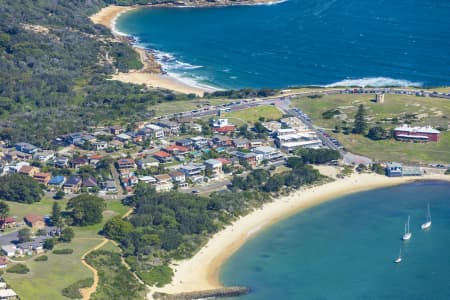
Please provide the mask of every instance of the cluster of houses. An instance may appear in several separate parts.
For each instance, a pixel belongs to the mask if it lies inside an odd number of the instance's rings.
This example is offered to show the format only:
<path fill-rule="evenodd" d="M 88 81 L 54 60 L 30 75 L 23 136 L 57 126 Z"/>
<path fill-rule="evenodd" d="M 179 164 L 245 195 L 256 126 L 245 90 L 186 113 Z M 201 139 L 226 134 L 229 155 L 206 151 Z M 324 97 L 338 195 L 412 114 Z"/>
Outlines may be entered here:
<path fill-rule="evenodd" d="M 149 123 L 142 122 L 137 124 L 135 130 L 127 130 L 119 126 L 103 128 L 91 133 L 83 132 L 71 133 L 57 138 L 54 143 L 85 152 L 77 157 L 62 154 L 58 155 L 55 151 L 41 149 L 28 143 L 18 143 L 0 153 L 1 174 L 18 173 L 32 177 L 51 191 L 63 191 L 67 194 L 83 191 L 96 192 L 100 190 L 110 193 L 116 192 L 118 187 L 112 177 L 104 178 L 98 183 L 98 178 L 75 175 L 66 176 L 42 171 L 31 162 L 38 161 L 42 164 L 56 168 L 67 168 L 72 170 L 71 175 L 84 166 L 96 167 L 102 157 L 99 152 L 121 151 L 125 147 L 140 145 L 144 150 L 130 158 L 121 158 L 115 161 L 121 185 L 126 190 L 131 192 L 140 180 L 154 185 L 157 191 L 168 191 L 176 186 L 181 188 L 222 178 L 224 168 L 232 169 L 238 168 L 243 164 L 255 167 L 263 163 L 268 164 L 283 162 L 287 154 L 300 147 L 321 147 L 322 143 L 314 131 L 308 129 L 299 118 L 294 117 L 263 123 L 269 134 L 267 139 L 248 139 L 237 136 L 237 127 L 224 118 L 217 118 L 210 123 L 213 136 L 202 135 L 202 126 L 192 122 L 192 118 L 181 117 L 174 120 L 160 120 Z M 169 172 L 152 176 L 139 176 L 138 170 L 157 166 L 178 165 L 170 168 Z M 202 159 L 210 150 L 220 153 L 217 158 Z M 189 134 L 185 137 L 179 136 L 187 130 Z"/>
<path fill-rule="evenodd" d="M 44 252 L 43 244 L 45 240 L 57 234 L 58 233 L 56 228 L 46 225 L 47 223 L 45 217 L 37 214 L 29 213 L 24 218 L 24 224 L 28 226 L 33 234 L 35 235 L 31 241 L 25 242 L 19 242 L 18 239 L 17 232 L 13 232 L 5 235 L 0 239 L 0 245 L 2 253 L 7 257 L 12 257 L 37 254 Z M 17 224 L 17 220 L 13 217 L 7 217 L 1 226 L 10 228 L 20 226 L 23 224 Z M 43 231 L 45 234 L 38 235 L 39 231 Z M 4 257 L 5 261 L 8 260 Z"/>
<path fill-rule="evenodd" d="M 87 156 L 71 158 L 67 156 L 56 156 L 56 152 L 51 150 L 43 150 L 33 145 L 26 143 L 16 143 L 13 148 L 9 148 L 6 152 L 1 152 L 0 162 L 1 168 L 0 176 L 12 173 L 16 173 L 32 177 L 50 191 L 62 190 L 66 193 L 77 193 L 84 189 L 88 191 L 96 190 L 99 186 L 96 179 L 92 176 L 83 178 L 77 175 L 64 176 L 42 171 L 38 166 L 33 166 L 32 162 L 37 161 L 44 165 L 62 169 L 69 168 L 75 171 L 84 166 L 90 166 L 95 167 L 103 156 L 96 154 L 92 154 Z"/>

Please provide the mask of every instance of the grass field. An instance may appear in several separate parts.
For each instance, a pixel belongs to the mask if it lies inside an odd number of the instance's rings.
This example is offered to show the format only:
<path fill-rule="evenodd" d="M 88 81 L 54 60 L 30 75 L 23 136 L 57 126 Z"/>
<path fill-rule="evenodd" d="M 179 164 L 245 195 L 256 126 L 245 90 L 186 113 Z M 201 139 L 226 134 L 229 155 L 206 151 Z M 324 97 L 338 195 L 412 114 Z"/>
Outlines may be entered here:
<path fill-rule="evenodd" d="M 242 125 L 246 123 L 252 125 L 262 117 L 266 120 L 277 120 L 281 118 L 283 114 L 279 109 L 271 105 L 263 106 L 254 107 L 237 111 L 225 113 L 223 115 L 224 118 L 229 118 L 230 122 L 238 126 Z"/>
<path fill-rule="evenodd" d="M 342 120 L 352 124 L 358 105 L 363 104 L 366 109 L 370 125 L 378 125 L 386 127 L 392 127 L 397 126 L 382 120 L 396 117 L 400 119 L 406 114 L 416 114 L 416 119 L 412 125 L 427 125 L 448 127 L 450 114 L 450 101 L 446 99 L 419 97 L 404 95 L 395 95 L 385 94 L 385 104 L 378 104 L 374 102 L 374 95 L 370 94 L 358 94 L 354 95 L 346 94 L 328 95 L 312 99 L 305 97 L 293 100 L 294 105 L 306 112 L 314 121 L 316 125 L 328 128 L 332 128 Z M 338 109 L 341 113 L 338 117 L 326 120 L 322 117 L 322 113 L 331 109 Z"/>
<path fill-rule="evenodd" d="M 86 252 L 101 242 L 103 237 L 98 234 L 105 222 L 114 216 L 124 214 L 128 208 L 122 205 L 119 200 L 108 200 L 107 207 L 103 214 L 103 223 L 84 227 L 74 227 L 75 237 L 71 243 L 67 244 L 59 244 L 54 249 L 70 248 L 74 250 L 74 253 L 67 255 L 56 255 L 50 252 L 46 253 L 48 257 L 48 261 L 40 262 L 35 262 L 33 257 L 26 259 L 25 264 L 31 269 L 30 273 L 23 275 L 7 273 L 4 277 L 7 281 L 23 300 L 69 299 L 61 295 L 61 290 L 81 279 L 92 277 L 92 272 L 81 263 L 81 256 Z M 10 207 L 11 215 L 17 216 L 19 219 L 31 212 L 44 215 L 50 215 L 53 203 L 56 201 L 61 204 L 63 211 L 68 200 L 60 200 L 44 199 L 40 202 L 29 205 L 12 202 L 7 202 Z M 109 241 L 104 247 L 109 251 L 117 252 L 120 250 L 113 244 Z"/>
<path fill-rule="evenodd" d="M 151 109 L 155 111 L 155 115 L 158 116 L 176 113 L 180 112 L 196 110 L 207 107 L 207 104 L 214 106 L 219 105 L 230 102 L 233 100 L 223 99 L 203 99 L 201 100 L 179 101 L 168 102 L 164 102 L 151 107 Z"/>
<path fill-rule="evenodd" d="M 450 101 L 445 99 L 419 97 L 404 95 L 385 95 L 385 104 L 377 104 L 373 102 L 374 95 L 366 94 L 359 95 L 332 95 L 314 99 L 306 98 L 294 99 L 293 103 L 308 114 L 313 120 L 315 125 L 325 128 L 341 142 L 345 148 L 352 152 L 370 157 L 380 161 L 421 162 L 435 162 L 450 163 L 450 131 L 442 132 L 440 143 L 406 143 L 393 140 L 373 141 L 365 137 L 351 134 L 347 135 L 330 132 L 338 124 L 347 124 L 351 129 L 358 104 L 364 104 L 367 112 L 369 127 L 376 126 L 381 126 L 388 129 L 398 126 L 390 121 L 385 121 L 393 118 L 404 119 L 406 114 L 415 115 L 411 120 L 413 126 L 422 125 L 431 125 L 435 127 L 448 128 L 450 115 Z M 331 109 L 337 109 L 342 113 L 336 118 L 324 119 L 322 113 Z"/>

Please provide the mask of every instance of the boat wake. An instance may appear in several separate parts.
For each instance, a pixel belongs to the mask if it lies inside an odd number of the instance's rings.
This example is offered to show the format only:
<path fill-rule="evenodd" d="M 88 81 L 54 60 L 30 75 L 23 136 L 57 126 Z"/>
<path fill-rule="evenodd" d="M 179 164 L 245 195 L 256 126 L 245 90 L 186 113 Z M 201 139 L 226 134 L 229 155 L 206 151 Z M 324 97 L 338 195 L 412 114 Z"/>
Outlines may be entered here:
<path fill-rule="evenodd" d="M 366 78 L 354 79 L 348 79 L 337 82 L 330 84 L 324 86 L 327 87 L 350 87 L 354 86 L 361 87 L 413 87 L 411 86 L 419 87 L 423 84 L 418 82 L 413 82 L 406 80 L 396 79 L 385 77 L 364 77 Z"/>

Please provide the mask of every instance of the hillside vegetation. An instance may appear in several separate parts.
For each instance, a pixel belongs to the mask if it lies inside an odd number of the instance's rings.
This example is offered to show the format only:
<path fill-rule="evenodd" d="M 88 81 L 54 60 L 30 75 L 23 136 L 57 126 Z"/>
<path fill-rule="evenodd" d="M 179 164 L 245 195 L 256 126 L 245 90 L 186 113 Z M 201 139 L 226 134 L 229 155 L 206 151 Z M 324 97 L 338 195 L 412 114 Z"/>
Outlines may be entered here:
<path fill-rule="evenodd" d="M 150 106 L 164 101 L 181 100 L 188 98 L 168 91 L 154 90 L 140 86 L 107 80 L 116 70 L 123 71 L 141 67 L 138 56 L 129 46 L 114 39 L 109 30 L 100 25 L 95 25 L 87 18 L 104 6 L 115 1 L 88 0 L 84 1 L 69 0 L 61 1 L 49 1 L 5 0 L 0 3 L 0 79 L 0 138 L 15 141 L 27 140 L 42 146 L 49 146 L 49 142 L 54 136 L 109 122 L 113 120 L 131 121 L 154 115 Z M 140 1 L 116 1 L 120 4 L 138 3 Z"/>

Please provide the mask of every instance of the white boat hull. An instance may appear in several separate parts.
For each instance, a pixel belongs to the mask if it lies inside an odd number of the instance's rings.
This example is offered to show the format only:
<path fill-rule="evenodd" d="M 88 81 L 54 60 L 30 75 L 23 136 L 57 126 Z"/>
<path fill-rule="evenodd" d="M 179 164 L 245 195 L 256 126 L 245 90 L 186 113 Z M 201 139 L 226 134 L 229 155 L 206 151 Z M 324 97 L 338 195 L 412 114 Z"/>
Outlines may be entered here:
<path fill-rule="evenodd" d="M 428 222 L 427 222 L 421 225 L 421 229 L 427 229 L 431 227 L 431 221 L 430 221 Z"/>
<path fill-rule="evenodd" d="M 398 264 L 399 263 L 402 261 L 402 258 L 397 258 L 394 262 Z"/>
<path fill-rule="evenodd" d="M 411 238 L 412 234 L 410 233 L 405 233 L 402 238 L 404 241 L 412 239 Z"/>

